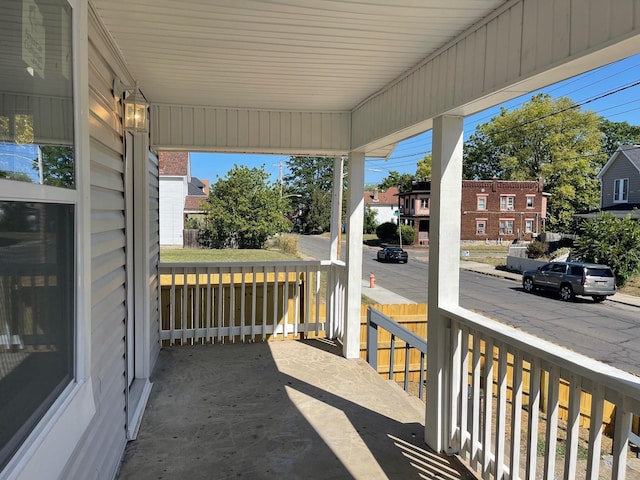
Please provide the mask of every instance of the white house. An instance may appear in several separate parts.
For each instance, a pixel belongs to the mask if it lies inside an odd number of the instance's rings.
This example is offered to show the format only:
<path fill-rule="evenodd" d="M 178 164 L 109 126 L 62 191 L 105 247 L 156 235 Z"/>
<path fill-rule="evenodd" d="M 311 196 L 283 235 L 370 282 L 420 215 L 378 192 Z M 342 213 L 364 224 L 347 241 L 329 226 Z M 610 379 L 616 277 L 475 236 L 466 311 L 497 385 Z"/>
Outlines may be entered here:
<path fill-rule="evenodd" d="M 466 410 L 458 409 L 461 394 L 460 345 L 472 335 L 494 335 L 489 343 L 501 348 L 500 373 L 506 368 L 507 347 L 528 354 L 537 341 L 458 306 L 463 118 L 524 93 L 637 53 L 640 42 L 640 0 L 396 0 L 392 2 L 303 0 L 292 2 L 207 0 L 0 0 L 0 140 L 2 148 L 0 199 L 0 479 L 114 479 L 127 441 L 136 438 L 160 348 L 159 269 L 159 153 L 181 151 L 231 152 L 334 156 L 337 186 L 342 182 L 341 157 L 348 154 L 347 265 L 337 261 L 337 227 L 326 259 L 345 270 L 344 324 L 338 329 L 345 358 L 359 356 L 365 158 L 385 158 L 397 142 L 429 129 L 434 131 L 430 214 L 428 395 L 425 413 L 425 442 L 436 451 L 472 448 L 483 474 L 503 478 L 502 451 L 491 457 L 491 436 L 468 435 Z M 618 394 L 625 399 L 617 404 L 616 423 L 624 427 L 637 403 L 638 380 L 620 373 L 616 380 L 599 364 L 571 361 L 573 353 L 554 347 L 537 357 L 533 365 L 551 365 L 551 380 L 568 371 L 588 388 L 615 402 Z M 623 427 L 613 447 L 614 476 L 622 479 L 627 444 Z M 568 431 L 567 476 L 575 459 L 575 429 Z M 334 201 L 332 218 L 336 227 L 342 204 Z M 549 389 L 557 398 L 557 382 Z"/>
<path fill-rule="evenodd" d="M 389 222 L 398 223 L 398 217 L 399 206 L 398 199 L 398 191 L 397 187 L 391 187 L 381 193 L 378 189 L 364 192 L 364 199 L 365 205 L 369 207 L 372 211 L 376 213 L 375 219 L 377 224 Z"/>

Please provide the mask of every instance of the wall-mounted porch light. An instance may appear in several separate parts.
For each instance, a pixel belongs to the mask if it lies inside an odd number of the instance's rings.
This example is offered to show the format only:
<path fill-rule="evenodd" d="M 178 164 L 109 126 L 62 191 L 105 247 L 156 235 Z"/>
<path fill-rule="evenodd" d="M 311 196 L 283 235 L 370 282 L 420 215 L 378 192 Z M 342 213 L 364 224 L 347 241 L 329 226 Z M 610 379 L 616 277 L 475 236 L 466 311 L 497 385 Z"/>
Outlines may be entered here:
<path fill-rule="evenodd" d="M 149 104 L 142 96 L 139 91 L 137 83 L 132 87 L 121 84 L 117 78 L 114 82 L 114 96 L 120 98 L 124 97 L 123 103 L 124 105 L 124 111 L 123 126 L 125 130 L 136 132 L 147 132 L 147 111 Z"/>

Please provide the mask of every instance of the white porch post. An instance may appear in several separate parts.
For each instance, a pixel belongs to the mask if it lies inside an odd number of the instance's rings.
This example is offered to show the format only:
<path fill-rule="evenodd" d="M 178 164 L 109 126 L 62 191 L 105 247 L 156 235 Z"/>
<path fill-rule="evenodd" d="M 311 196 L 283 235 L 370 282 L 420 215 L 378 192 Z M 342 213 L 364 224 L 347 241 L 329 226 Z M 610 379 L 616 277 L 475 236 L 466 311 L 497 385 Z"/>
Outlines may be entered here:
<path fill-rule="evenodd" d="M 427 334 L 428 344 L 425 442 L 438 453 L 448 447 L 446 440 L 449 413 L 446 376 L 447 368 L 446 354 L 451 345 L 448 336 L 449 321 L 439 315 L 439 307 L 445 305 L 458 305 L 459 285 L 460 220 L 463 142 L 463 117 L 443 116 L 434 119 L 432 141 L 432 166 L 430 240 L 428 285 L 428 317 Z"/>
<path fill-rule="evenodd" d="M 330 246 L 330 261 L 338 260 L 340 256 L 340 250 L 339 245 L 341 234 L 341 225 L 342 221 L 341 217 L 342 209 L 343 171 L 343 160 L 341 156 L 335 156 L 333 164 L 333 180 L 332 201 L 331 222 L 330 231 L 331 235 Z"/>
<path fill-rule="evenodd" d="M 346 315 L 343 339 L 343 355 L 347 358 L 358 358 L 360 345 L 360 322 L 362 279 L 362 254 L 364 207 L 364 169 L 365 157 L 364 152 L 351 152 L 348 161 L 348 204 L 347 211 L 348 217 L 347 240 L 347 262 Z"/>

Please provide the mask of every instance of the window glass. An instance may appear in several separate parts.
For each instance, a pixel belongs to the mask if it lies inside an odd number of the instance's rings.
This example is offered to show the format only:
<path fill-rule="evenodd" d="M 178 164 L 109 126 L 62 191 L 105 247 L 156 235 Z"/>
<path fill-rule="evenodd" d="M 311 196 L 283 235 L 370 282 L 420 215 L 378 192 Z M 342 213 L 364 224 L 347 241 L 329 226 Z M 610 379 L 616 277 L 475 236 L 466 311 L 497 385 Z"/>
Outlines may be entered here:
<path fill-rule="evenodd" d="M 534 196 L 527 196 L 526 199 L 526 207 L 529 208 L 533 208 L 534 206 Z"/>
<path fill-rule="evenodd" d="M 74 205 L 1 201 L 0 206 L 0 336 L 0 438 L 0 466 L 4 464 L 55 399 L 56 395 L 70 382 L 73 370 L 73 345 L 74 281 L 73 269 L 74 261 Z"/>
<path fill-rule="evenodd" d="M 0 189 L 0 333 L 0 470 L 4 467 L 64 389 L 73 380 L 75 360 L 74 340 L 76 283 L 74 274 L 77 194 L 68 190 L 76 187 L 73 121 L 74 113 L 72 75 L 72 12 L 67 0 L 0 0 L 0 183 L 11 188 Z M 7 195 L 17 190 L 16 185 L 20 187 L 20 201 Z M 43 199 L 43 190 L 35 184 L 51 185 Z"/>
<path fill-rule="evenodd" d="M 73 132 L 71 21 L 71 10 L 66 0 L 0 0 L 0 42 L 2 53 L 0 57 L 0 162 L 0 178 L 68 188 L 75 188 Z"/>
<path fill-rule="evenodd" d="M 477 197 L 477 209 L 480 210 L 486 210 L 486 202 L 487 198 L 484 196 L 479 196 L 481 197 Z"/>

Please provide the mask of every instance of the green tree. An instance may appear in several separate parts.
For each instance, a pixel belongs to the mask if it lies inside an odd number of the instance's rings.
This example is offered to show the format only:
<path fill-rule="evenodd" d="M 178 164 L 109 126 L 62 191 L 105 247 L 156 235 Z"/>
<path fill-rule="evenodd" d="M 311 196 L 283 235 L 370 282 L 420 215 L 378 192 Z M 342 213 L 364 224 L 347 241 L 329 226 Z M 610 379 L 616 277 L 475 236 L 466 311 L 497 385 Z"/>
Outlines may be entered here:
<path fill-rule="evenodd" d="M 624 218 L 618 218 L 604 211 L 582 225 L 580 236 L 575 242 L 574 251 L 583 261 L 609 265 L 614 272 L 618 285 L 623 285 L 634 275 L 640 273 L 640 222 L 628 216 Z"/>
<path fill-rule="evenodd" d="M 631 145 L 640 144 L 640 126 L 634 126 L 625 121 L 623 122 L 613 122 L 603 118 L 600 123 L 600 129 L 602 133 L 602 150 L 607 160 L 616 151 L 619 146 L 624 145 Z"/>
<path fill-rule="evenodd" d="M 581 111 L 570 98 L 561 98 L 554 100 L 547 94 L 538 94 L 519 109 L 509 111 L 503 108 L 500 113 L 489 122 L 479 126 L 465 145 L 463 175 L 469 179 L 487 179 L 495 177 L 505 180 L 535 180 L 542 178 L 545 183 L 545 189 L 550 195 L 548 203 L 550 229 L 565 232 L 574 231 L 574 212 L 597 207 L 599 203 L 599 186 L 596 175 L 603 162 L 604 156 L 601 152 L 600 118 L 593 112 Z"/>
<path fill-rule="evenodd" d="M 364 216 L 363 233 L 370 234 L 375 233 L 378 224 L 376 220 L 377 211 L 373 210 L 369 205 L 366 205 L 365 208 Z"/>
<path fill-rule="evenodd" d="M 417 166 L 416 173 L 415 177 L 420 180 L 431 179 L 432 161 L 432 155 L 428 154 L 422 159 L 418 161 Z"/>
<path fill-rule="evenodd" d="M 292 156 L 286 163 L 288 172 L 282 179 L 285 193 L 290 192 L 301 196 L 296 202 L 303 206 L 301 220 L 308 230 L 320 228 L 327 231 L 330 227 L 331 209 L 331 194 L 333 186 L 333 157 Z M 343 178 L 343 189 L 345 180 Z"/>
<path fill-rule="evenodd" d="M 249 168 L 245 166 L 234 165 L 223 179 L 219 179 L 210 189 L 209 201 L 203 204 L 205 212 L 203 226 L 205 243 L 212 248 L 263 248 L 268 238 L 276 233 L 288 230 L 289 224 L 284 215 L 287 204 L 280 194 L 279 186 L 267 181 L 269 176 L 263 168 Z"/>
<path fill-rule="evenodd" d="M 60 187 L 72 188 L 75 183 L 75 165 L 73 148 L 66 146 L 43 146 L 41 148 L 43 175 L 43 184 Z M 33 163 L 33 169 L 37 171 L 39 167 L 37 158 Z"/>
<path fill-rule="evenodd" d="M 377 226 L 376 230 L 376 234 L 379 239 L 383 241 L 390 241 L 397 237 L 396 233 L 398 228 L 396 224 L 392 222 L 385 222 Z"/>
<path fill-rule="evenodd" d="M 402 234 L 402 245 L 413 245 L 415 241 L 417 235 L 416 231 L 414 227 L 410 225 L 402 224 L 398 232 Z M 400 241 L 399 234 L 397 236 L 397 240 Z"/>
<path fill-rule="evenodd" d="M 401 175 L 399 172 L 392 170 L 381 182 L 378 186 L 380 190 L 384 191 L 391 187 L 399 187 L 402 192 L 411 190 L 412 181 L 414 180 L 414 175 L 406 173 Z"/>

